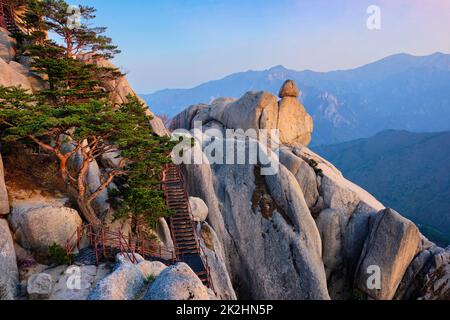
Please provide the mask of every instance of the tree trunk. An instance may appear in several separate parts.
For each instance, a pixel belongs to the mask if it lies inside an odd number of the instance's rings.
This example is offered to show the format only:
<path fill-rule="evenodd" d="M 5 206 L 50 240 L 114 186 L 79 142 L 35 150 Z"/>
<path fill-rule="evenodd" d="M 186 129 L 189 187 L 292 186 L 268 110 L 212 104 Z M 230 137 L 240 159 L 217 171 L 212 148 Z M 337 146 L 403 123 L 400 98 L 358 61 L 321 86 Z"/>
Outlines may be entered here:
<path fill-rule="evenodd" d="M 83 216 L 89 223 L 95 227 L 100 227 L 103 223 L 103 221 L 97 217 L 97 215 L 95 211 L 92 207 L 90 203 L 86 198 L 82 197 L 77 197 L 76 201 L 79 208 Z"/>
<path fill-rule="evenodd" d="M 87 222 L 92 225 L 98 227 L 102 225 L 103 221 L 99 218 L 98 217 L 94 209 L 92 208 L 91 203 L 86 197 L 80 196 L 78 192 L 75 188 L 71 187 L 69 187 L 69 194 L 70 198 L 76 201 L 78 207 L 81 212 L 82 215 Z"/>

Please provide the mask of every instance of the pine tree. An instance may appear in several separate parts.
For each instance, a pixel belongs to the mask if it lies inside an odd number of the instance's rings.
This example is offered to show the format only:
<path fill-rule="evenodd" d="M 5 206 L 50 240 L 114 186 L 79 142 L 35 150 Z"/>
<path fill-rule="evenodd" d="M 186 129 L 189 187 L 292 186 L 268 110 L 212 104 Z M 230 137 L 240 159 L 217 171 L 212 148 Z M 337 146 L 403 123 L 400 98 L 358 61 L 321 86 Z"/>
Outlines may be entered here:
<path fill-rule="evenodd" d="M 150 225 L 159 217 L 169 214 L 159 187 L 160 183 L 159 179 L 163 165 L 169 161 L 168 155 L 171 145 L 168 139 L 154 136 L 143 106 L 136 97 L 128 96 L 129 102 L 114 109 L 109 102 L 101 101 L 93 101 L 83 104 L 56 106 L 44 103 L 21 89 L 0 87 L 0 127 L 4 142 L 20 141 L 24 139 L 29 139 L 54 156 L 59 162 L 61 176 L 67 186 L 67 192 L 77 203 L 86 220 L 95 226 L 103 223 L 91 203 L 101 194 L 116 177 L 121 177 L 119 188 L 120 192 L 113 195 L 116 199 L 113 204 L 117 210 L 117 217 L 126 217 L 131 214 L 137 217 L 143 217 Z M 120 149 L 122 159 L 120 168 L 108 169 L 107 175 L 99 188 L 90 194 L 87 188 L 85 178 L 91 162 L 106 154 Z M 76 168 L 69 166 L 69 160 L 77 153 L 82 157 L 81 165 Z"/>
<path fill-rule="evenodd" d="M 23 55 L 32 58 L 31 69 L 38 74 L 48 78 L 48 88 L 40 92 L 44 99 L 48 100 L 55 104 L 85 102 L 91 99 L 104 99 L 107 95 L 101 84 L 105 80 L 114 79 L 122 75 L 120 71 L 114 68 L 98 66 L 97 62 L 102 59 L 106 60 L 114 57 L 119 51 L 110 38 L 103 35 L 107 28 L 100 27 L 90 27 L 91 20 L 95 18 L 95 9 L 91 7 L 80 6 L 81 21 L 79 26 L 75 28 L 68 23 L 70 15 L 68 11 L 69 6 L 64 0 L 28 0 L 28 10 L 21 16 L 29 33 L 23 36 L 24 40 Z M 50 32 L 58 39 L 48 39 L 45 35 Z"/>
<path fill-rule="evenodd" d="M 153 134 L 143 106 L 136 97 L 128 96 L 129 102 L 120 106 L 114 106 L 105 99 L 107 94 L 100 85 L 106 79 L 117 79 L 121 74 L 117 69 L 97 66 L 97 60 L 112 58 L 118 51 L 109 38 L 102 36 L 106 28 L 92 28 L 89 21 L 95 18 L 95 10 L 91 7 L 80 7 L 82 23 L 78 28 L 71 28 L 68 24 L 68 4 L 62 0 L 27 0 L 28 8 L 22 17 L 28 32 L 22 35 L 23 54 L 32 58 L 31 68 L 35 72 L 41 74 L 48 86 L 33 96 L 20 88 L 8 88 L 0 87 L 0 129 L 2 133 L 1 139 L 5 142 L 31 140 L 56 158 L 59 163 L 60 174 L 66 185 L 68 194 L 74 199 L 86 220 L 95 226 L 103 223 L 102 219 L 92 206 L 92 202 L 115 180 L 119 188 L 119 192 L 113 195 L 113 206 L 117 211 L 117 218 L 131 215 L 139 219 L 144 218 L 151 226 L 158 217 L 170 214 L 165 204 L 160 188 L 160 176 L 163 164 L 168 162 L 171 145 L 167 138 L 160 138 Z M 100 187 L 92 193 L 88 190 L 85 179 L 90 163 L 103 155 L 119 149 L 123 160 L 119 168 L 110 168 Z M 77 169 L 69 165 L 69 160 L 76 154 L 83 160 Z M 49 31 L 60 39 L 52 40 L 45 37 Z"/>

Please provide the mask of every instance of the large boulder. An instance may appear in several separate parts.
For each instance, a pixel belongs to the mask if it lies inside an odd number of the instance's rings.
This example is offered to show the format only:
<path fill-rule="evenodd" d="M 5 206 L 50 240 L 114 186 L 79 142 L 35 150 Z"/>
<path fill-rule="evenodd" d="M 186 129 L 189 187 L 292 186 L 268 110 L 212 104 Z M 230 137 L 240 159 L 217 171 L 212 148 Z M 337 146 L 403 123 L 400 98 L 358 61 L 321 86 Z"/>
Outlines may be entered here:
<path fill-rule="evenodd" d="M 156 229 L 156 234 L 164 247 L 165 247 L 166 250 L 170 251 L 174 250 L 174 245 L 170 229 L 167 222 L 165 218 L 159 218 L 157 222 Z"/>
<path fill-rule="evenodd" d="M 6 220 L 0 218 L 0 289 L 0 300 L 12 300 L 16 297 L 17 293 L 17 287 L 19 283 L 19 275 L 13 241 L 10 230 L 8 224 Z"/>
<path fill-rule="evenodd" d="M 163 271 L 156 279 L 150 287 L 144 297 L 144 300 L 209 300 L 208 290 L 197 276 L 187 264 L 183 263 L 178 263 L 178 264 L 170 267 Z"/>
<path fill-rule="evenodd" d="M 16 240 L 20 243 L 22 247 L 29 249 L 36 253 L 44 255 L 48 254 L 48 248 L 54 244 L 64 247 L 69 239 L 83 223 L 77 211 L 73 209 L 65 207 L 43 207 L 23 211 L 19 210 L 13 212 L 10 217 L 10 222 L 15 235 Z"/>
<path fill-rule="evenodd" d="M 252 129 L 276 129 L 278 120 L 278 111 L 277 98 L 271 94 L 266 92 L 248 92 L 240 99 L 234 102 L 217 106 L 211 110 L 211 117 L 223 124 L 226 128 L 238 130 L 239 129 L 245 130 Z"/>
<path fill-rule="evenodd" d="M 161 272 L 162 266 L 158 263 L 149 263 L 141 256 L 137 254 L 133 255 L 136 259 L 136 263 L 132 263 L 126 254 L 118 254 L 116 257 L 116 263 L 114 271 L 98 283 L 90 293 L 87 300 L 136 300 L 140 298 L 147 283 L 147 278 L 150 276 L 156 276 Z"/>
<path fill-rule="evenodd" d="M 10 210 L 8 194 L 6 187 L 4 174 L 5 174 L 2 158 L 0 154 L 0 216 L 8 214 Z"/>
<path fill-rule="evenodd" d="M 69 266 L 62 266 L 46 270 L 45 273 L 50 275 L 54 280 L 54 284 L 52 292 L 48 299 L 50 300 L 67 301 L 75 301 L 86 300 L 90 292 L 98 283 L 100 281 L 108 275 L 111 271 L 108 265 L 102 264 L 98 266 L 90 265 L 75 266 L 77 265 Z"/>
<path fill-rule="evenodd" d="M 357 271 L 356 282 L 357 288 L 364 292 L 370 297 L 377 300 L 391 300 L 394 296 L 399 285 L 408 267 L 414 258 L 418 251 L 420 240 L 420 234 L 416 226 L 410 221 L 404 218 L 392 209 L 387 209 L 378 214 L 371 230 L 368 239 L 366 240 Z M 374 276 L 372 269 L 375 265 L 381 273 L 381 285 L 378 289 L 368 285 L 370 276 Z"/>
<path fill-rule="evenodd" d="M 208 216 L 208 208 L 203 200 L 199 198 L 194 197 L 190 197 L 189 200 L 190 205 L 193 217 L 195 222 L 201 222 L 206 221 L 206 220 Z"/>
<path fill-rule="evenodd" d="M 36 274 L 31 276 L 28 280 L 27 286 L 27 290 L 28 296 L 30 300 L 44 300 L 49 298 L 52 292 L 54 283 L 52 276 L 46 273 Z"/>
<path fill-rule="evenodd" d="M 141 271 L 135 266 L 131 264 L 122 264 L 111 274 L 100 281 L 91 292 L 88 297 L 88 300 L 134 300 L 140 292 L 145 284 L 145 278 Z"/>
<path fill-rule="evenodd" d="M 287 80 L 283 85 L 280 90 L 279 93 L 279 98 L 284 99 L 282 98 L 291 97 L 297 98 L 300 96 L 300 92 L 294 80 Z"/>
<path fill-rule="evenodd" d="M 170 129 L 173 130 L 180 129 L 191 130 L 193 127 L 193 120 L 200 112 L 205 111 L 208 109 L 208 105 L 204 104 L 197 104 L 199 105 L 194 105 L 186 109 L 172 119 L 170 125 Z M 208 121 L 204 121 L 205 123 Z"/>
<path fill-rule="evenodd" d="M 291 97 L 289 96 L 282 99 L 279 103 L 279 111 L 277 128 L 279 129 L 280 139 L 281 144 L 292 145 L 300 145 L 307 146 L 311 141 L 313 129 L 313 119 L 307 112 L 305 108 L 296 97 Z"/>

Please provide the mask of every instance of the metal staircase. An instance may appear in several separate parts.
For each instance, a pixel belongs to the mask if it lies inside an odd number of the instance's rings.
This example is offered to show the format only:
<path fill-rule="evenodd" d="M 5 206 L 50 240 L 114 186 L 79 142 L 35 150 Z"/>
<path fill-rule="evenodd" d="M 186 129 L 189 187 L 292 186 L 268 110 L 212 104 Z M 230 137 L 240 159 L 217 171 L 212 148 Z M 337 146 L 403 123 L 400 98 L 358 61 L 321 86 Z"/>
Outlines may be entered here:
<path fill-rule="evenodd" d="M 20 30 L 15 21 L 15 16 L 14 11 L 10 3 L 6 0 L 0 0 L 0 27 L 1 27 L 8 30 L 11 34 L 15 34 L 20 32 Z"/>
<path fill-rule="evenodd" d="M 174 211 L 175 215 L 168 219 L 175 248 L 175 253 L 179 261 L 182 261 L 189 265 L 206 286 L 214 290 L 213 285 L 210 279 L 210 270 L 206 256 L 201 254 L 201 250 L 195 230 L 195 226 L 189 202 L 189 199 L 184 187 L 184 181 L 179 166 L 174 164 L 170 164 L 165 167 L 163 178 L 163 189 L 167 205 L 169 209 Z"/>

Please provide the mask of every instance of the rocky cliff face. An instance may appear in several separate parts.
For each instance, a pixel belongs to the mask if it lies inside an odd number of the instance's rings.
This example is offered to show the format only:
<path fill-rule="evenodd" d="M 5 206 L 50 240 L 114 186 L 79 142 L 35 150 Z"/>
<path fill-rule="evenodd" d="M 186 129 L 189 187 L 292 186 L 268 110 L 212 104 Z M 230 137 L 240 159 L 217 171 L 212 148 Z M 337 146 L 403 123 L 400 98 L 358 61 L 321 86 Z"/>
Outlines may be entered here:
<path fill-rule="evenodd" d="M 194 105 L 174 118 L 170 129 L 192 129 L 196 120 L 203 123 L 203 137 L 212 133 L 207 130 L 213 128 L 225 137 L 225 129 L 280 129 L 279 170 L 276 175 L 261 176 L 262 163 L 234 165 L 210 164 L 203 153 L 204 163 L 184 165 L 187 187 L 190 195 L 203 199 L 209 208 L 208 222 L 224 247 L 226 266 L 239 297 L 255 299 L 385 299 L 449 298 L 450 291 L 448 267 L 450 251 L 439 248 L 423 237 L 413 223 L 382 204 L 367 192 L 346 179 L 333 165 L 307 148 L 312 132 L 312 121 L 298 100 L 299 93 L 294 83 L 288 80 L 280 91 L 280 101 L 268 92 L 250 92 L 238 100 L 220 98 L 209 105 Z M 196 144 L 194 153 L 201 153 L 211 147 L 211 139 L 205 138 L 201 146 Z M 435 291 L 429 283 L 435 279 L 439 285 Z M 248 143 L 243 138 L 241 143 L 249 149 Z"/>

